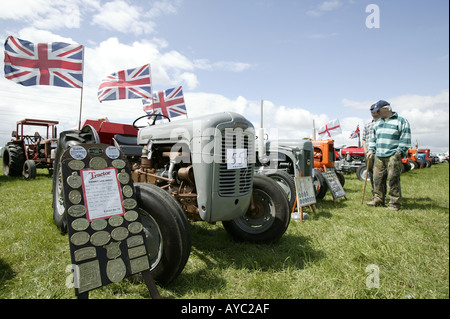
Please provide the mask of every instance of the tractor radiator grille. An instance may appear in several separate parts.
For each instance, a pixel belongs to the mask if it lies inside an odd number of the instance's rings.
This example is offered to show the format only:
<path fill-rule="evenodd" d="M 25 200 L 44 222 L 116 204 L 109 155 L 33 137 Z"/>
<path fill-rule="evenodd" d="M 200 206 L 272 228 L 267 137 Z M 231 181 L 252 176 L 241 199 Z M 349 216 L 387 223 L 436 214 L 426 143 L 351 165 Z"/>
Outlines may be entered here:
<path fill-rule="evenodd" d="M 226 132 L 222 138 L 221 153 L 222 151 L 222 160 L 219 166 L 219 195 L 222 197 L 234 197 L 246 195 L 251 192 L 252 186 L 254 166 L 254 135 L 245 133 Z M 227 149 L 247 149 L 247 167 L 238 169 L 227 169 L 227 157 L 226 159 Z"/>

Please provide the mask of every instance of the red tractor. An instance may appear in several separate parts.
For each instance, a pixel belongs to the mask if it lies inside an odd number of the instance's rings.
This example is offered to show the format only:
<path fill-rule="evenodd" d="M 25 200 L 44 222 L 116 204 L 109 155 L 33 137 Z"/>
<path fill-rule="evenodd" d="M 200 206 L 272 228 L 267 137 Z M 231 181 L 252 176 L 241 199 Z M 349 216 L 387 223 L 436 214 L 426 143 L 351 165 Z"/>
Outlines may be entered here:
<path fill-rule="evenodd" d="M 56 126 L 59 122 L 55 121 L 32 119 L 25 119 L 17 122 L 16 130 L 12 132 L 13 139 L 7 143 L 3 151 L 3 171 L 5 176 L 18 176 L 23 175 L 25 179 L 31 179 L 36 177 L 36 168 L 48 168 L 50 175 L 53 171 L 54 150 L 57 145 L 57 131 Z M 36 132 L 32 135 L 24 135 L 24 126 L 37 126 L 46 128 L 46 137 L 41 136 L 39 132 Z"/>

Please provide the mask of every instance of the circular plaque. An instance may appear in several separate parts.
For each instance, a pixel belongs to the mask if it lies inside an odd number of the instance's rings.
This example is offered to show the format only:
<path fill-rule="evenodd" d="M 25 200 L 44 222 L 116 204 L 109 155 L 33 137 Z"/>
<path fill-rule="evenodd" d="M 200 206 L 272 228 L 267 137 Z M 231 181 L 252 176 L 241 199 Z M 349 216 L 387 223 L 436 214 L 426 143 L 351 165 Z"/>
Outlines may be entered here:
<path fill-rule="evenodd" d="M 129 221 L 130 222 L 135 221 L 138 217 L 138 213 L 136 211 L 132 210 L 128 211 L 127 211 L 124 216 L 125 220 Z"/>
<path fill-rule="evenodd" d="M 110 146 L 106 148 L 105 152 L 107 156 L 111 159 L 117 159 L 120 155 L 120 150 L 113 146 Z"/>
<path fill-rule="evenodd" d="M 130 233 L 135 234 L 136 234 L 142 231 L 143 227 L 141 223 L 139 222 L 132 222 L 132 223 L 128 225 L 128 229 Z"/>
<path fill-rule="evenodd" d="M 80 170 L 84 168 L 85 167 L 85 163 L 83 161 L 79 160 L 71 160 L 68 164 L 69 168 L 71 168 L 73 170 Z"/>
<path fill-rule="evenodd" d="M 112 282 L 118 282 L 122 280 L 125 277 L 126 273 L 126 267 L 124 261 L 120 258 L 108 261 L 106 268 L 106 272 L 108 279 Z"/>
<path fill-rule="evenodd" d="M 69 154 L 70 152 L 71 157 L 75 159 L 76 160 L 82 160 L 86 157 L 87 153 L 84 147 L 77 145 L 73 145 L 75 146 L 70 147 Z"/>
<path fill-rule="evenodd" d="M 96 219 L 91 222 L 91 227 L 92 229 L 97 231 L 102 230 L 107 227 L 107 221 L 104 219 Z"/>
<path fill-rule="evenodd" d="M 95 157 L 91 159 L 89 163 L 90 168 L 97 169 L 103 169 L 108 167 L 106 160 L 100 157 Z"/>
<path fill-rule="evenodd" d="M 72 204 L 79 204 L 81 201 L 82 197 L 80 192 L 76 190 L 72 190 L 69 194 L 69 199 Z"/>
<path fill-rule="evenodd" d="M 116 227 L 120 226 L 123 222 L 123 217 L 121 216 L 112 216 L 109 220 L 109 224 L 114 227 Z"/>
<path fill-rule="evenodd" d="M 134 209 L 137 205 L 137 204 L 136 200 L 135 200 L 131 198 L 128 198 L 123 200 L 123 207 L 126 209 Z"/>
<path fill-rule="evenodd" d="M 123 193 L 125 197 L 131 197 L 133 194 L 133 188 L 129 185 L 125 185 L 123 188 Z"/>
<path fill-rule="evenodd" d="M 89 240 L 89 235 L 87 232 L 81 231 L 82 232 L 77 232 L 72 235 L 70 239 L 70 240 L 74 245 L 79 246 L 86 244 Z"/>
<path fill-rule="evenodd" d="M 69 206 L 68 213 L 69 215 L 76 218 L 85 215 L 86 211 L 86 207 L 83 205 L 74 205 L 70 207 Z"/>
<path fill-rule="evenodd" d="M 73 172 L 72 175 L 67 178 L 67 183 L 68 183 L 70 187 L 75 188 L 75 189 L 80 187 L 82 184 L 82 178 L 75 172 Z"/>
<path fill-rule="evenodd" d="M 115 159 L 117 160 L 113 160 L 112 163 L 113 166 L 118 169 L 123 169 L 126 165 L 125 161 L 124 161 L 120 159 Z"/>
<path fill-rule="evenodd" d="M 124 184 L 128 184 L 128 183 L 130 179 L 130 178 L 129 174 L 125 172 L 122 172 L 118 174 L 118 179 L 120 182 L 120 183 Z"/>
<path fill-rule="evenodd" d="M 110 233 L 106 231 L 98 231 L 91 236 L 90 241 L 94 246 L 102 246 L 108 243 L 111 237 Z"/>
<path fill-rule="evenodd" d="M 123 240 L 128 237 L 129 233 L 127 229 L 124 227 L 117 227 L 119 228 L 115 228 L 111 233 L 111 236 L 114 240 L 119 241 Z"/>
<path fill-rule="evenodd" d="M 74 230 L 78 231 L 82 231 L 88 228 L 89 226 L 89 222 L 87 219 L 83 218 L 78 218 L 73 221 L 71 225 Z"/>

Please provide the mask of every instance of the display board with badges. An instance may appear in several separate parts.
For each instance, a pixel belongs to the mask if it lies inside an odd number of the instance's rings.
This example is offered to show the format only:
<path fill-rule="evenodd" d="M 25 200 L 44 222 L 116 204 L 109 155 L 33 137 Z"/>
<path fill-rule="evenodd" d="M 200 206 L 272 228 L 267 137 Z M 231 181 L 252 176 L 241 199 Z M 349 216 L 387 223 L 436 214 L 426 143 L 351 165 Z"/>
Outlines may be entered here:
<path fill-rule="evenodd" d="M 346 199 L 347 199 L 346 194 L 335 172 L 333 171 L 326 171 L 322 173 L 322 174 L 325 179 L 332 196 L 335 204 L 337 199 L 342 197 Z"/>
<path fill-rule="evenodd" d="M 76 296 L 85 295 L 89 291 L 111 283 L 119 282 L 126 277 L 143 272 L 148 276 L 150 267 L 143 227 L 139 213 L 132 179 L 126 158 L 120 150 L 113 146 L 102 144 L 81 144 L 70 147 L 61 157 L 62 176 L 64 195 L 64 204 L 67 214 L 68 235 L 72 262 L 75 292 Z"/>

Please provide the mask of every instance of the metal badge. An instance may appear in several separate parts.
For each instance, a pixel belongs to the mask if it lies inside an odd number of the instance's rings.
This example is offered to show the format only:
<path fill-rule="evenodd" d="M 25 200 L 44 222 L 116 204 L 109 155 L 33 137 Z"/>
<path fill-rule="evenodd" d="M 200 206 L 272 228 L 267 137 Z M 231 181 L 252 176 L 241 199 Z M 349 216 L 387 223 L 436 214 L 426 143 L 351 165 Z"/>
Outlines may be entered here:
<path fill-rule="evenodd" d="M 70 147 L 69 152 L 72 158 L 73 158 L 76 160 L 82 160 L 86 157 L 87 153 L 84 147 L 77 145 L 73 145 L 75 146 Z"/>
<path fill-rule="evenodd" d="M 111 237 L 110 233 L 106 231 L 98 231 L 91 236 L 90 242 L 95 246 L 101 246 L 106 245 L 109 241 Z"/>
<path fill-rule="evenodd" d="M 74 274 L 74 281 L 75 287 L 78 287 L 78 293 L 85 292 L 102 286 L 99 262 L 98 260 L 88 262 L 84 263 L 78 265 L 78 270 Z"/>
<path fill-rule="evenodd" d="M 88 151 L 90 155 L 94 155 L 95 156 L 103 154 L 103 152 L 102 148 L 98 147 L 90 147 Z"/>
<path fill-rule="evenodd" d="M 125 221 L 126 220 L 130 222 L 135 221 L 138 217 L 138 213 L 136 211 L 132 210 L 128 211 L 124 214 Z"/>
<path fill-rule="evenodd" d="M 94 247 L 86 247 L 84 248 L 79 249 L 75 251 L 74 252 L 74 257 L 76 262 L 78 262 L 97 257 L 96 252 L 96 248 Z"/>
<path fill-rule="evenodd" d="M 119 215 L 115 216 L 111 216 L 113 217 L 109 218 L 109 223 L 112 227 L 116 227 L 120 226 L 123 222 L 123 217 Z"/>
<path fill-rule="evenodd" d="M 127 241 L 127 247 L 130 248 L 144 244 L 144 241 L 143 236 L 139 235 L 135 236 L 133 236 L 128 238 Z"/>
<path fill-rule="evenodd" d="M 148 256 L 143 256 L 138 258 L 130 260 L 131 272 L 133 274 L 149 269 L 149 265 Z"/>
<path fill-rule="evenodd" d="M 135 234 L 136 234 L 142 231 L 143 227 L 143 225 L 139 222 L 132 222 L 132 223 L 128 225 L 128 229 L 130 233 Z"/>
<path fill-rule="evenodd" d="M 78 231 L 81 231 L 86 230 L 89 226 L 89 222 L 87 219 L 83 218 L 77 218 L 79 219 L 75 219 L 71 224 L 71 226 L 74 230 Z"/>
<path fill-rule="evenodd" d="M 116 169 L 121 169 L 125 168 L 126 164 L 126 162 L 125 161 L 120 159 L 115 159 L 117 160 L 113 160 L 112 163 L 113 167 L 118 168 Z"/>
<path fill-rule="evenodd" d="M 126 274 L 126 267 L 124 261 L 120 258 L 117 259 L 108 261 L 106 268 L 106 272 L 108 279 L 112 282 L 118 282 L 124 278 Z"/>
<path fill-rule="evenodd" d="M 125 197 L 131 197 L 133 194 L 133 188 L 129 185 L 125 185 L 122 190 L 123 190 L 123 193 Z"/>
<path fill-rule="evenodd" d="M 112 242 L 109 244 L 102 247 L 105 248 L 107 252 L 106 254 L 108 259 L 114 259 L 120 256 L 121 255 L 120 244 L 122 242 L 118 241 L 120 242 Z"/>
<path fill-rule="evenodd" d="M 106 155 L 111 159 L 117 159 L 120 155 L 120 150 L 113 146 L 108 146 L 105 150 Z"/>
<path fill-rule="evenodd" d="M 69 168 L 73 170 L 80 170 L 84 168 L 85 167 L 85 163 L 83 161 L 79 160 L 71 160 L 68 164 Z"/>
<path fill-rule="evenodd" d="M 91 227 L 92 229 L 97 231 L 102 230 L 107 227 L 107 221 L 104 219 L 96 219 L 91 222 Z"/>
<path fill-rule="evenodd" d="M 89 163 L 90 168 L 97 169 L 104 169 L 108 167 L 106 160 L 100 157 L 95 157 L 91 159 Z"/>
<path fill-rule="evenodd" d="M 69 194 L 69 199 L 72 204 L 79 204 L 81 201 L 82 197 L 80 192 L 76 190 L 71 190 Z"/>
<path fill-rule="evenodd" d="M 128 173 L 127 174 L 124 170 L 118 174 L 118 180 L 119 180 L 121 184 L 128 184 L 128 183 L 130 179 L 130 177 Z"/>
<path fill-rule="evenodd" d="M 81 217 L 86 214 L 86 207 L 83 205 L 74 205 L 68 208 L 68 214 L 71 216 L 76 218 Z"/>
<path fill-rule="evenodd" d="M 111 235 L 111 236 L 114 240 L 119 241 L 123 240 L 127 238 L 129 234 L 128 230 L 124 227 L 119 227 L 112 230 Z"/>
<path fill-rule="evenodd" d="M 142 256 L 146 254 L 146 249 L 144 245 L 142 245 L 129 249 L 128 252 L 129 258 L 132 259 L 137 257 Z"/>
<path fill-rule="evenodd" d="M 123 207 L 126 209 L 134 209 L 137 205 L 137 204 L 136 200 L 135 200 L 131 198 L 128 198 L 123 200 Z"/>
<path fill-rule="evenodd" d="M 72 175 L 67 178 L 67 182 L 70 187 L 75 189 L 80 187 L 82 184 L 82 178 L 75 172 L 73 172 Z"/>
<path fill-rule="evenodd" d="M 72 235 L 70 239 L 70 240 L 74 245 L 79 246 L 86 244 L 89 240 L 90 235 L 86 232 L 82 231 L 81 232 L 77 232 Z"/>

